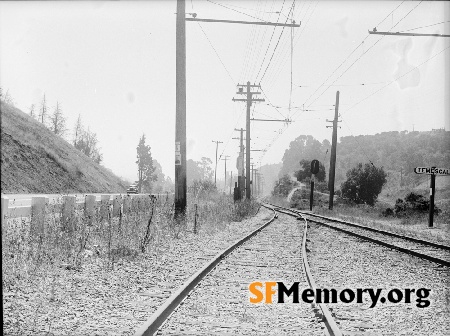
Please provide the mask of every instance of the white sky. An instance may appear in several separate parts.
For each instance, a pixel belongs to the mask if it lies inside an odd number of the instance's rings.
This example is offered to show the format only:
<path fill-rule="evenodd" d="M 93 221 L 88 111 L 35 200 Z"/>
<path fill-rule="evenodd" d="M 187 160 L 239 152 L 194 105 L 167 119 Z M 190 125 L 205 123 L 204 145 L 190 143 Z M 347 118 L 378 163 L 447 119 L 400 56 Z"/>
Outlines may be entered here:
<path fill-rule="evenodd" d="M 449 2 L 389 1 L 299 1 L 295 3 L 294 20 L 302 26 L 293 30 L 294 48 L 292 66 L 293 85 L 291 106 L 314 110 L 303 112 L 294 107 L 289 113 L 291 57 L 290 52 L 291 28 L 285 28 L 274 55 L 274 47 L 283 29 L 266 26 L 186 22 L 187 40 L 187 121 L 188 159 L 200 160 L 203 155 L 215 160 L 215 145 L 211 140 L 220 140 L 219 153 L 231 156 L 226 169 L 235 168 L 239 141 L 230 139 L 239 135 L 233 128 L 245 127 L 245 104 L 231 99 L 244 97 L 236 94 L 236 84 L 260 83 L 265 94 L 266 103 L 255 103 L 254 118 L 276 119 L 292 118 L 294 122 L 287 127 L 281 122 L 252 122 L 252 149 L 268 149 L 267 153 L 254 152 L 254 162 L 279 163 L 291 140 L 302 134 L 310 134 L 319 140 L 331 139 L 331 129 L 326 129 L 326 119 L 333 119 L 336 90 L 340 90 L 341 136 L 408 130 L 424 131 L 444 127 L 450 131 L 449 94 L 449 38 L 367 35 L 375 26 L 378 31 L 402 31 L 430 25 L 410 32 L 450 34 L 450 23 L 434 24 L 449 20 Z M 175 1 L 120 1 L 42 2 L 0 1 L 0 85 L 12 95 L 17 107 L 27 113 L 32 103 L 39 105 L 44 93 L 50 106 L 61 103 L 71 131 L 79 113 L 84 124 L 97 134 L 104 159 L 103 164 L 118 175 L 132 180 L 136 178 L 136 148 L 140 136 L 145 133 L 154 158 L 160 162 L 166 175 L 174 177 L 175 103 Z M 198 18 L 258 21 L 248 15 L 274 22 L 284 22 L 292 4 L 291 0 L 260 1 L 186 0 L 186 13 L 196 12 Z M 224 164 L 221 160 L 217 174 L 223 176 Z M 274 30 L 273 40 L 269 47 L 269 40 Z M 264 72 L 272 55 L 272 62 Z M 279 109 L 267 105 L 269 101 Z"/>

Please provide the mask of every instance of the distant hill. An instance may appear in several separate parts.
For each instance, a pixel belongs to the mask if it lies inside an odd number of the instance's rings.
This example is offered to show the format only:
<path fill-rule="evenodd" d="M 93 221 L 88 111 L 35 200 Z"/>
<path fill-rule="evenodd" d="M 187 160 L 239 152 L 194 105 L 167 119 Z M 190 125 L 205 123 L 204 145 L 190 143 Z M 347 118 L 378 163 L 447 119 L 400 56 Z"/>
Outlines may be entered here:
<path fill-rule="evenodd" d="M 28 115 L 16 108 L 1 101 L 0 109 L 1 113 L 1 193 L 8 193 L 122 193 L 126 191 L 127 184 L 109 170 L 96 163 L 58 136 L 54 134 L 43 125 Z"/>
<path fill-rule="evenodd" d="M 414 167 L 431 167 L 450 168 L 450 132 L 443 129 L 421 132 L 395 132 L 385 132 L 373 135 L 365 135 L 341 137 L 337 145 L 336 174 L 335 188 L 339 188 L 346 179 L 346 172 L 360 163 L 372 163 L 378 167 L 383 167 L 388 174 L 387 183 L 383 189 L 382 196 L 389 198 L 403 197 L 411 190 L 428 192 L 429 179 L 428 175 L 419 175 L 414 173 Z M 325 165 L 327 181 L 328 179 L 331 143 L 327 140 L 320 142 L 310 135 L 300 135 L 293 141 L 285 151 L 282 161 L 282 166 L 279 173 L 279 177 L 285 174 L 291 175 L 300 168 L 299 162 L 304 159 L 308 160 L 317 159 Z M 438 177 L 436 182 L 437 198 L 450 198 L 450 177 Z"/>

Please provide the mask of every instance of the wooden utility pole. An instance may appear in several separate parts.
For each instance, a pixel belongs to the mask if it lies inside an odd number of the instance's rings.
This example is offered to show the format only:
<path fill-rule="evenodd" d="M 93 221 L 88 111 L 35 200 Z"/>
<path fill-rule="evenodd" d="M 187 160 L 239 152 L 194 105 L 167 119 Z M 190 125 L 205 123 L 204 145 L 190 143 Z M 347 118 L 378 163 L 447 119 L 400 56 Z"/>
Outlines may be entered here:
<path fill-rule="evenodd" d="M 186 34 L 185 25 L 186 21 L 219 22 L 260 25 L 266 25 L 288 27 L 300 27 L 300 23 L 296 25 L 294 21 L 290 24 L 286 24 L 266 22 L 251 22 L 241 21 L 223 20 L 186 18 L 185 7 L 185 0 L 177 0 L 176 25 L 176 123 L 175 146 L 175 217 L 184 216 L 187 203 L 186 197 L 187 193 L 186 158 Z M 249 192 L 247 197 L 250 198 Z"/>
<path fill-rule="evenodd" d="M 226 161 L 225 162 L 225 176 L 224 187 L 225 192 L 226 190 L 226 174 L 227 172 L 226 167 L 226 163 L 227 161 L 229 156 L 227 155 L 226 154 L 222 160 Z"/>
<path fill-rule="evenodd" d="M 248 98 L 244 99 L 237 99 L 233 98 L 233 101 L 247 101 L 246 128 L 246 186 L 246 198 L 249 199 L 251 198 L 250 179 L 250 112 L 251 106 L 253 102 L 264 102 L 264 99 L 253 98 L 252 99 L 253 95 L 260 94 L 260 92 L 252 92 L 250 88 L 260 88 L 260 85 L 252 85 L 248 81 L 247 84 L 243 85 L 238 84 L 238 90 L 237 94 L 246 94 Z M 248 89 L 244 92 L 244 88 Z"/>
<path fill-rule="evenodd" d="M 175 217 L 184 217 L 187 202 L 186 198 L 187 192 L 186 167 L 186 47 L 185 24 L 185 0 L 177 0 L 176 35 L 176 123 L 175 146 Z"/>
<path fill-rule="evenodd" d="M 233 171 L 231 171 L 230 184 L 230 195 L 232 195 L 232 191 L 233 177 Z"/>
<path fill-rule="evenodd" d="M 216 181 L 217 172 L 217 168 L 218 156 L 217 158 L 218 152 L 218 145 L 219 143 L 223 143 L 224 142 L 218 141 L 213 140 L 211 141 L 216 143 L 216 147 L 215 164 L 215 185 L 217 188 Z"/>
<path fill-rule="evenodd" d="M 337 126 L 338 120 L 339 98 L 339 91 L 337 91 L 336 94 L 335 113 L 334 120 L 332 121 L 327 120 L 327 122 L 333 122 L 332 144 L 330 161 L 329 178 L 329 193 L 330 191 L 329 200 L 329 209 L 332 210 L 333 208 L 334 191 L 335 175 L 336 156 L 337 138 Z M 329 127 L 331 126 L 326 126 Z"/>
<path fill-rule="evenodd" d="M 238 186 L 239 192 L 242 198 L 245 182 L 245 177 L 244 156 L 244 148 L 243 141 L 244 139 L 243 134 L 244 130 L 245 129 L 241 128 L 239 129 L 235 129 L 235 131 L 240 131 L 240 138 L 238 138 L 240 141 L 240 147 L 239 156 L 237 161 L 238 177 Z"/>

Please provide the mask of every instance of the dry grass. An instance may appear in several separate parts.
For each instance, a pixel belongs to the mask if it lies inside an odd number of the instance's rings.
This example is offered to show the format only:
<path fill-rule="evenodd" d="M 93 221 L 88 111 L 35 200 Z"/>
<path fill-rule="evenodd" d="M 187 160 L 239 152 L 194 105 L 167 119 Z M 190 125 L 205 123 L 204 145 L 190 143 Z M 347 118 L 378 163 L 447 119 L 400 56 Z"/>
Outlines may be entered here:
<path fill-rule="evenodd" d="M 68 221 L 62 217 L 62 206 L 57 202 L 47 205 L 45 212 L 39 216 L 9 219 L 7 227 L 2 230 L 2 260 L 3 290 L 8 290 L 29 277 L 50 277 L 54 268 L 80 270 L 84 263 L 89 263 L 94 259 L 103 266 L 105 270 L 112 269 L 119 264 L 135 258 L 141 254 L 149 253 L 157 255 L 164 250 L 167 240 L 179 238 L 194 231 L 194 220 L 196 224 L 196 231 L 198 235 L 210 234 L 225 229 L 230 222 L 239 221 L 258 212 L 258 203 L 246 201 L 234 204 L 231 197 L 216 194 L 211 194 L 197 198 L 197 218 L 195 219 L 194 204 L 188 202 L 185 221 L 175 221 L 173 215 L 173 201 L 167 197 L 154 201 L 149 198 L 139 202 L 133 202 L 131 212 L 112 218 L 110 206 L 100 204 L 96 206 L 93 216 L 87 216 L 84 210 L 74 210 Z"/>
<path fill-rule="evenodd" d="M 325 207 L 316 207 L 314 210 L 315 213 L 327 216 L 338 218 L 363 225 L 409 236 L 423 239 L 435 242 L 449 244 L 450 240 L 450 214 L 449 209 L 443 209 L 442 213 L 434 216 L 434 223 L 433 228 L 428 228 L 428 214 L 417 214 L 413 216 L 402 218 L 391 217 L 387 218 L 381 216 L 381 207 L 359 206 L 351 206 L 342 204 L 338 204 L 331 210 Z"/>
<path fill-rule="evenodd" d="M 1 188 L 2 193 L 61 193 L 86 192 L 95 193 L 99 192 L 112 193 L 124 192 L 127 184 L 102 166 L 97 164 L 60 137 L 53 133 L 43 125 L 15 107 L 1 102 L 0 106 L 1 116 L 1 167 L 2 179 Z"/>

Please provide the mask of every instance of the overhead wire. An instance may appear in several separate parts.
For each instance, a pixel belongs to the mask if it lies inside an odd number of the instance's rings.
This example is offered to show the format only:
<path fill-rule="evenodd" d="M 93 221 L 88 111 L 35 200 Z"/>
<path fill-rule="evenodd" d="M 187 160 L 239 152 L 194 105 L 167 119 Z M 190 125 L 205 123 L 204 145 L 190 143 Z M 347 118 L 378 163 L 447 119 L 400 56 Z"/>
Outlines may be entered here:
<path fill-rule="evenodd" d="M 232 80 L 233 84 L 235 84 L 236 83 L 234 79 L 228 70 L 221 58 L 214 46 L 207 35 L 203 28 L 199 22 L 197 22 L 198 25 L 201 30 L 212 48 L 214 51 L 220 62 L 231 80 Z"/>
<path fill-rule="evenodd" d="M 239 13 L 247 16 L 250 17 L 254 18 L 262 22 L 264 22 L 268 23 L 268 21 L 266 21 L 255 16 L 242 12 L 226 6 L 222 4 L 209 0 L 205 0 L 207 1 L 214 4 L 228 9 Z"/>
<path fill-rule="evenodd" d="M 399 31 L 401 32 L 405 32 L 415 30 L 417 29 L 429 27 L 441 24 L 450 22 L 450 21 L 445 21 L 441 22 L 425 26 L 418 27 L 406 30 Z"/>
<path fill-rule="evenodd" d="M 333 84 L 338 80 L 358 61 L 370 50 L 382 40 L 385 36 L 384 34 L 380 39 L 379 39 L 366 50 L 338 77 L 331 83 Z M 396 23 L 389 31 L 390 31 L 394 28 L 414 10 L 421 4 L 423 0 L 422 0 Z M 311 105 L 321 97 L 331 86 L 332 85 L 328 85 L 326 89 L 309 105 Z"/>
<path fill-rule="evenodd" d="M 415 70 L 421 66 L 437 56 L 442 53 L 446 50 L 450 48 L 450 45 L 445 48 L 439 52 L 430 57 L 415 67 L 414 67 L 405 73 L 396 77 L 396 78 L 381 88 L 375 91 L 361 100 L 354 104 L 342 113 L 342 114 L 346 113 L 362 102 L 366 100 L 377 93 L 390 85 L 395 82 L 399 79 L 405 76 L 411 72 Z"/>
<path fill-rule="evenodd" d="M 264 62 L 266 58 L 266 56 L 270 48 L 271 43 L 275 32 L 276 27 L 273 27 L 272 35 L 271 35 L 268 46 L 264 55 L 264 57 L 261 63 L 260 68 L 258 72 L 258 73 L 255 78 L 257 79 L 258 78 L 264 64 Z M 284 7 L 284 5 L 286 0 L 283 0 L 282 8 L 281 9 L 278 16 L 276 23 L 280 22 L 279 21 L 279 18 L 282 11 Z"/>
<path fill-rule="evenodd" d="M 304 103 L 305 105 L 309 99 L 328 81 L 342 66 L 360 47 L 364 42 L 370 35 L 371 34 L 367 34 L 367 35 L 359 45 L 355 47 L 339 65 L 333 71 L 313 93 L 308 97 Z M 378 26 L 381 24 L 395 11 L 406 1 L 404 0 L 382 20 L 376 25 Z"/>
<path fill-rule="evenodd" d="M 285 26 L 283 26 L 279 37 L 274 49 L 263 74 L 259 80 L 260 84 L 262 82 L 267 71 L 267 70 L 269 67 L 274 56 L 285 28 Z M 289 16 L 292 10 L 295 3 L 295 0 L 293 0 L 290 11 L 289 10 L 288 16 Z M 285 22 L 285 24 L 287 23 L 288 19 L 288 17 Z"/>

